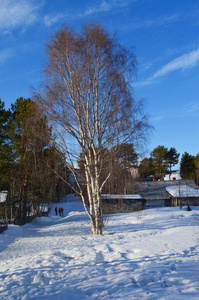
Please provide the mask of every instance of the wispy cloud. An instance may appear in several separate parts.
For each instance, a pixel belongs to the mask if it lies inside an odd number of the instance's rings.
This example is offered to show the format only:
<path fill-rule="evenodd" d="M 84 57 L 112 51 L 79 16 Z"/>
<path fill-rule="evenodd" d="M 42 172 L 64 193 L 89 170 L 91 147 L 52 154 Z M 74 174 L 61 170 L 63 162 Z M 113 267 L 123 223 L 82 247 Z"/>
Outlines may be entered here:
<path fill-rule="evenodd" d="M 102 1 L 100 4 L 100 5 L 91 6 L 87 8 L 84 14 L 87 15 L 96 14 L 94 13 L 109 11 L 111 8 L 111 3 L 105 2 L 107 1 Z"/>
<path fill-rule="evenodd" d="M 186 54 L 185 54 L 175 59 L 169 63 L 165 65 L 159 70 L 154 74 L 153 78 L 161 77 L 166 75 L 168 73 L 178 70 L 184 70 L 189 68 L 193 68 L 195 66 L 199 63 L 199 49 L 198 49 Z"/>
<path fill-rule="evenodd" d="M 148 63 L 144 63 L 140 65 L 139 70 L 140 71 L 146 71 L 146 70 L 151 68 L 153 65 L 153 63 L 151 62 L 146 62 Z"/>
<path fill-rule="evenodd" d="M 140 82 L 138 82 L 137 81 L 136 86 L 141 86 L 148 85 L 155 82 L 157 79 L 163 77 L 172 72 L 179 70 L 184 70 L 192 68 L 199 64 L 199 49 L 195 50 L 190 52 L 190 53 L 182 55 L 168 63 L 163 66 L 151 76 L 145 80 Z"/>
<path fill-rule="evenodd" d="M 155 116 L 150 118 L 152 119 L 150 120 L 155 121 L 160 121 L 166 118 L 164 117 L 166 116 Z"/>
<path fill-rule="evenodd" d="M 0 64 L 2 64 L 8 59 L 14 56 L 15 52 L 14 54 L 14 50 L 9 48 L 10 49 L 1 50 L 0 53 Z"/>
<path fill-rule="evenodd" d="M 193 102 L 189 103 L 184 107 L 182 109 L 179 113 L 180 116 L 183 117 L 188 115 L 191 116 L 189 115 L 194 116 L 198 116 L 199 114 L 199 104 L 198 102 L 196 103 Z"/>
<path fill-rule="evenodd" d="M 37 22 L 42 22 L 45 26 L 50 27 L 61 21 L 65 19 L 75 19 L 84 18 L 93 15 L 97 13 L 101 13 L 119 9 L 123 7 L 127 7 L 131 3 L 138 0 L 102 0 L 100 3 L 89 6 L 83 11 L 79 11 L 77 10 L 72 12 L 64 11 L 61 13 L 52 13 L 42 16 L 40 11 L 42 6 L 48 1 L 41 1 L 39 5 L 37 0 L 0 0 L 0 31 L 6 31 L 17 27 L 31 25 Z"/>
<path fill-rule="evenodd" d="M 23 0 L 16 1 L 14 0 L 0 0 L 0 30 L 5 30 L 12 29 L 16 27 L 33 24 L 36 20 L 37 22 L 39 5 L 36 5 L 33 1 Z"/>
<path fill-rule="evenodd" d="M 88 7 L 85 12 L 84 15 L 91 15 L 97 13 L 110 11 L 111 10 L 120 8 L 128 6 L 130 3 L 136 1 L 134 0 L 114 0 L 110 1 L 102 0 L 102 2 L 98 5 Z"/>
<path fill-rule="evenodd" d="M 54 25 L 66 17 L 66 16 L 67 15 L 63 14 L 58 13 L 60 14 L 56 14 L 52 15 L 54 14 L 49 15 L 45 15 L 43 19 L 43 22 L 45 26 L 50 27 Z"/>
<path fill-rule="evenodd" d="M 114 11 L 119 9 L 127 7 L 130 3 L 138 1 L 136 0 L 103 0 L 97 4 L 94 4 L 87 7 L 83 10 L 69 11 L 63 11 L 62 13 L 45 15 L 42 21 L 44 25 L 48 27 L 53 26 L 53 25 L 66 19 L 70 20 L 74 20 L 88 17 L 94 15 L 98 13 L 105 13 L 110 11 Z"/>
<path fill-rule="evenodd" d="M 197 26 L 199 25 L 198 21 L 199 11 L 198 7 L 194 7 L 189 11 L 183 11 L 185 10 L 180 11 L 180 8 L 177 13 L 174 13 L 169 15 L 155 16 L 152 18 L 147 19 L 145 18 L 134 18 L 132 24 L 128 24 L 128 28 L 132 30 L 143 29 L 155 28 L 162 27 L 166 27 L 178 22 L 184 22 L 187 20 L 191 20 L 191 22 Z"/>

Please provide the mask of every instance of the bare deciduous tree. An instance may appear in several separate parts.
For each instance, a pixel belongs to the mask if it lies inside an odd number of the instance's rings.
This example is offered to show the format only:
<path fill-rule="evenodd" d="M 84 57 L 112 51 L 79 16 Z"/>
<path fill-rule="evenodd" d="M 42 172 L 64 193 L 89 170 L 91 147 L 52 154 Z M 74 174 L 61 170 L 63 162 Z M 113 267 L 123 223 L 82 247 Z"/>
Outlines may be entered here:
<path fill-rule="evenodd" d="M 42 103 L 52 123 L 53 128 L 57 135 L 55 140 L 68 156 L 68 166 L 72 172 L 77 182 L 78 192 L 91 221 L 92 229 L 92 234 L 102 234 L 103 222 L 103 218 L 101 198 L 101 191 L 107 179 L 109 178 L 111 170 L 101 183 L 100 179 L 107 148 L 107 152 L 114 145 L 117 152 L 117 145 L 139 136 L 139 138 L 148 127 L 147 118 L 141 113 L 143 112 L 141 102 L 137 102 L 133 99 L 130 83 L 131 75 L 135 72 L 136 60 L 132 50 L 129 50 L 119 44 L 116 38 L 112 38 L 99 24 L 90 24 L 83 27 L 81 35 L 65 26 L 57 32 L 48 45 L 47 51 L 48 59 L 48 65 L 45 70 L 46 83 L 43 95 L 37 95 L 37 97 Z M 84 165 L 87 194 L 88 199 L 85 199 L 81 186 L 79 177 L 75 171 L 75 164 L 78 157 L 81 151 L 81 159 Z M 89 206 L 86 205 L 86 200 L 88 200 Z"/>

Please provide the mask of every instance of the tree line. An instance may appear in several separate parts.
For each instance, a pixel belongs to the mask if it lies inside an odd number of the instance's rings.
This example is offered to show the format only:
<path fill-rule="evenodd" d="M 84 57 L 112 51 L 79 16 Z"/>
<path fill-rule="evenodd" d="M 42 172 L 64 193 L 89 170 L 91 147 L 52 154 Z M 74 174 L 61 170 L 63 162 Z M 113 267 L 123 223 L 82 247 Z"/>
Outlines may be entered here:
<path fill-rule="evenodd" d="M 141 177 L 146 178 L 151 175 L 155 175 L 161 178 L 166 174 L 172 174 L 172 168 L 178 164 L 179 164 L 181 177 L 185 179 L 194 179 L 198 186 L 199 183 L 199 152 L 195 157 L 187 152 L 183 153 L 180 160 L 179 159 L 180 155 L 174 147 L 172 147 L 169 149 L 162 145 L 159 145 L 152 151 L 149 158 L 145 158 L 141 160 L 139 167 L 139 172 Z"/>
<path fill-rule="evenodd" d="M 67 179 L 68 173 L 65 163 L 65 157 L 52 141 L 52 133 L 45 115 L 39 106 L 30 99 L 18 98 L 14 104 L 12 104 L 10 109 L 5 109 L 5 103 L 0 100 L 0 190 L 8 191 L 8 197 L 6 203 L 0 203 L 0 218 L 12 219 L 25 224 L 28 213 L 34 212 L 38 212 L 40 203 L 45 202 L 57 201 L 67 190 L 66 185 L 57 174 L 61 174 L 63 178 Z"/>

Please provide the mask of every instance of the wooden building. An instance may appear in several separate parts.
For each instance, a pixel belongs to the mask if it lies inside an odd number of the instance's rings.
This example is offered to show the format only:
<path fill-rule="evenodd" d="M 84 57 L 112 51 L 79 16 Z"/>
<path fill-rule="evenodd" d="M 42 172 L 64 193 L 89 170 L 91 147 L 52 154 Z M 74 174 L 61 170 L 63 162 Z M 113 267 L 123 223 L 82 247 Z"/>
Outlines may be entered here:
<path fill-rule="evenodd" d="M 179 187 L 182 186 L 188 186 L 198 191 L 198 189 L 194 181 L 192 180 L 171 180 L 169 181 L 145 181 L 135 182 L 135 183 L 132 187 L 132 191 L 136 193 L 136 194 L 140 194 L 146 201 L 145 209 L 146 208 L 160 207 L 169 206 L 173 206 L 180 205 L 180 201 L 175 200 L 173 196 L 168 192 L 166 188 L 174 185 Z M 196 205 L 197 201 L 196 197 L 195 196 L 193 200 L 189 196 L 190 205 Z M 187 203 L 189 198 L 185 197 L 187 199 L 180 199 Z"/>
<path fill-rule="evenodd" d="M 171 197 L 171 206 L 182 206 L 186 205 L 187 206 L 189 205 L 194 206 L 198 206 L 199 204 L 199 190 L 188 185 L 177 184 L 179 185 L 174 185 L 166 187 L 166 191 L 168 192 Z"/>
<path fill-rule="evenodd" d="M 145 204 L 145 201 L 142 196 L 138 195 L 129 195 L 105 194 L 100 197 L 102 197 L 102 201 L 103 213 L 106 214 L 126 213 L 132 212 L 134 211 L 138 211 L 143 209 Z"/>

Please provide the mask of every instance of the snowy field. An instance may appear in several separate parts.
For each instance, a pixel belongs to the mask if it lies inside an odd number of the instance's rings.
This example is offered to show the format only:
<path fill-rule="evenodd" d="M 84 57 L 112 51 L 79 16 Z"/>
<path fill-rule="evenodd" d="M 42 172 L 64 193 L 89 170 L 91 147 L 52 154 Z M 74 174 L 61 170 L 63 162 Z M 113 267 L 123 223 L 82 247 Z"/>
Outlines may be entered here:
<path fill-rule="evenodd" d="M 151 209 L 133 213 L 113 215 L 105 217 L 106 225 L 103 236 L 92 236 L 89 220 L 80 202 L 67 202 L 59 204 L 64 208 L 64 217 L 55 216 L 54 205 L 49 217 L 36 218 L 33 222 L 22 227 L 11 225 L 7 231 L 0 235 L 0 300 L 35 299 L 75 299 L 79 300 L 90 299 L 153 299 L 182 300 L 199 299 L 199 250 L 198 246 L 199 236 L 199 211 L 195 207 L 190 213 L 184 208 L 167 208 Z"/>

